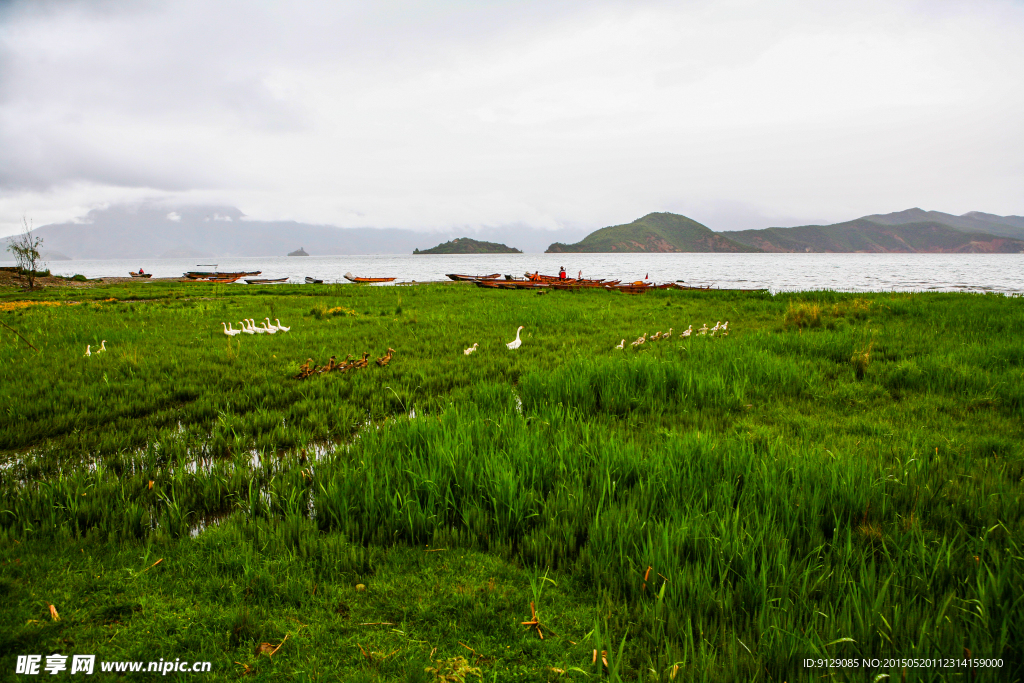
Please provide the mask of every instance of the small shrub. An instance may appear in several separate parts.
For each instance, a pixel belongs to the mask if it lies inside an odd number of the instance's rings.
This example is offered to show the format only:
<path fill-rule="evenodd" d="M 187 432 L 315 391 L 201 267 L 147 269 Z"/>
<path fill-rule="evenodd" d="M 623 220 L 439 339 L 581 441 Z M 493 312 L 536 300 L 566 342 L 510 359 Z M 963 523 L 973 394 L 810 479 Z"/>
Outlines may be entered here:
<path fill-rule="evenodd" d="M 866 370 L 870 362 L 870 356 L 873 345 L 873 341 L 869 343 L 866 349 L 859 350 L 855 350 L 851 358 L 851 362 L 854 368 L 856 376 L 858 380 L 863 379 Z"/>
<path fill-rule="evenodd" d="M 802 303 L 795 306 L 790 301 L 785 317 L 785 323 L 800 328 L 809 327 L 820 327 L 822 324 L 822 308 L 820 304 L 816 303 Z"/>
<path fill-rule="evenodd" d="M 75 274 L 71 279 L 74 281 L 81 282 L 85 282 L 87 281 L 87 277 L 81 274 Z"/>

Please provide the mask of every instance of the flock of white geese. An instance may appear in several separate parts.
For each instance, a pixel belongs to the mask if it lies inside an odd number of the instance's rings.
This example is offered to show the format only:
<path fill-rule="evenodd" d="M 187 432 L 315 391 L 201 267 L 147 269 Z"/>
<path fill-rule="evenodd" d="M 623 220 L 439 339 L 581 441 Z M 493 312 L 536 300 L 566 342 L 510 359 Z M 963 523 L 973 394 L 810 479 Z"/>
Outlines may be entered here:
<path fill-rule="evenodd" d="M 691 324 L 690 326 L 679 334 L 680 339 L 689 337 L 695 333 L 700 336 L 708 335 L 713 336 L 720 333 L 720 336 L 727 336 L 729 321 L 722 322 L 718 321 L 714 327 L 710 329 L 705 322 L 702 327 L 694 330 Z M 673 328 L 670 327 L 668 332 L 664 334 L 660 331 L 649 337 L 646 333 L 629 344 L 635 349 L 640 347 L 648 341 L 656 341 L 670 339 L 673 335 Z M 622 338 L 621 342 L 613 349 L 620 350 L 625 348 L 626 340 Z"/>
<path fill-rule="evenodd" d="M 105 340 L 102 340 L 100 346 L 95 353 L 100 353 L 108 351 L 105 346 Z M 84 355 L 84 357 L 90 357 L 94 354 L 91 350 L 91 345 L 87 345 Z"/>
<path fill-rule="evenodd" d="M 507 343 L 506 346 L 508 349 L 513 350 L 520 348 L 522 341 L 520 337 L 520 333 L 524 328 L 524 326 L 519 326 L 516 333 L 516 338 L 512 341 Z M 464 355 L 469 356 L 477 350 L 479 343 L 475 343 L 470 347 L 466 348 L 464 351 Z"/>
<path fill-rule="evenodd" d="M 679 334 L 679 338 L 687 338 L 695 333 L 699 336 L 710 335 L 728 336 L 729 321 L 717 321 L 716 325 L 710 329 L 705 322 L 702 327 L 694 330 L 692 324 Z M 672 337 L 674 333 L 673 328 L 670 327 L 667 333 L 658 332 L 650 336 L 646 333 L 629 344 L 635 349 L 650 341 L 666 340 Z M 520 348 L 522 341 L 519 334 L 525 327 L 519 326 L 516 333 L 516 337 L 513 341 L 506 344 L 508 349 L 513 350 Z M 464 355 L 469 356 L 477 350 L 479 343 L 475 343 L 463 351 Z M 625 348 L 626 340 L 622 339 L 614 349 L 621 350 Z"/>
<path fill-rule="evenodd" d="M 281 324 L 279 319 L 275 319 L 275 324 L 270 322 L 270 318 L 265 318 L 263 322 L 259 325 L 256 324 L 254 319 L 246 319 L 239 323 L 242 329 L 234 329 L 232 324 L 222 322 L 223 331 L 225 335 L 232 337 L 239 334 L 244 333 L 251 335 L 256 334 L 275 334 L 278 332 L 286 332 L 290 331 L 291 327 L 285 327 Z"/>

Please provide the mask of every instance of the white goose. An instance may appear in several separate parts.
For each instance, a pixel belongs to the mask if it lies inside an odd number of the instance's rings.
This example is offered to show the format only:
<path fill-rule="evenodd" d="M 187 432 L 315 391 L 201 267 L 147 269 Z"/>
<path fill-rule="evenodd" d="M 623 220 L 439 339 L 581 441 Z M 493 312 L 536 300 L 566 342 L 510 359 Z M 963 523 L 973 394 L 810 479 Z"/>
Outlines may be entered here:
<path fill-rule="evenodd" d="M 673 332 L 673 328 L 670 327 L 669 331 L 662 337 L 663 340 L 668 339 L 672 336 Z"/>
<path fill-rule="evenodd" d="M 263 328 L 265 332 L 270 334 L 274 334 L 278 331 L 276 327 L 270 326 L 266 323 L 263 323 Z"/>
<path fill-rule="evenodd" d="M 105 340 L 101 340 L 101 347 L 98 349 L 97 353 L 106 352 L 107 350 L 105 347 Z"/>
<path fill-rule="evenodd" d="M 246 325 L 248 323 L 240 321 L 241 330 L 239 331 L 251 335 L 256 333 Z"/>
<path fill-rule="evenodd" d="M 84 357 L 89 357 L 93 354 L 91 354 L 90 346 L 92 345 L 87 345 L 87 347 L 84 354 Z"/>
<path fill-rule="evenodd" d="M 710 330 L 712 336 L 721 329 L 721 321 L 717 321 L 715 327 Z"/>
<path fill-rule="evenodd" d="M 700 335 L 706 335 L 709 329 L 706 324 L 705 322 L 702 327 L 697 330 Z"/>
<path fill-rule="evenodd" d="M 256 325 L 254 319 L 247 319 L 248 323 L 249 323 L 251 328 L 255 333 L 260 334 L 264 334 L 268 331 Z"/>
<path fill-rule="evenodd" d="M 619 345 L 615 346 L 614 349 L 618 350 L 622 350 L 624 349 L 625 339 L 622 339 Z"/>
<path fill-rule="evenodd" d="M 275 319 L 276 324 L 278 329 L 283 332 L 289 332 L 291 328 L 282 326 L 279 319 Z"/>
<path fill-rule="evenodd" d="M 228 329 L 227 323 L 222 322 L 222 325 L 224 334 L 230 337 L 240 334 L 241 330 Z"/>
<path fill-rule="evenodd" d="M 521 346 L 520 331 L 525 327 L 520 325 L 517 330 L 516 339 L 506 345 L 508 349 L 513 350 L 517 349 Z"/>
<path fill-rule="evenodd" d="M 640 337 L 635 341 L 630 343 L 632 347 L 636 348 L 645 343 L 646 341 L 647 333 Z"/>
<path fill-rule="evenodd" d="M 464 355 L 471 355 L 478 347 L 478 343 L 474 343 L 474 345 L 464 350 Z"/>
<path fill-rule="evenodd" d="M 275 325 L 271 323 L 269 318 L 265 318 L 268 328 L 273 329 L 276 331 L 282 331 L 279 326 Z"/>

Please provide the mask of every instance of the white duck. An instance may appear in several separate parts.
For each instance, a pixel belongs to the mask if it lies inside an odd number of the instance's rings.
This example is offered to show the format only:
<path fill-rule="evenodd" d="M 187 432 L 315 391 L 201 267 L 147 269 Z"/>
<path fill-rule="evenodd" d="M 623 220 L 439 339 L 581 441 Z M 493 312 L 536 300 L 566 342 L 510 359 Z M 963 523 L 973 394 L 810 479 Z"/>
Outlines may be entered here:
<path fill-rule="evenodd" d="M 464 355 L 471 355 L 478 347 L 478 343 L 474 343 L 474 345 L 464 350 Z"/>
<path fill-rule="evenodd" d="M 709 329 L 706 324 L 705 322 L 702 327 L 697 330 L 700 335 L 706 335 Z"/>
<path fill-rule="evenodd" d="M 224 334 L 230 337 L 240 334 L 241 330 L 228 329 L 227 323 L 222 322 L 222 325 Z"/>
<path fill-rule="evenodd" d="M 685 330 L 681 333 L 680 337 L 690 337 L 692 333 L 692 325 L 689 325 L 687 330 Z"/>
<path fill-rule="evenodd" d="M 105 347 L 105 340 L 102 340 L 100 349 L 98 349 L 97 353 L 106 352 L 107 350 Z"/>
<path fill-rule="evenodd" d="M 615 346 L 614 349 L 619 350 L 623 350 L 624 348 L 625 341 L 626 340 L 622 339 L 619 345 Z"/>
<path fill-rule="evenodd" d="M 254 330 L 253 330 L 248 327 L 246 322 L 240 321 L 241 330 L 240 331 L 245 333 L 251 335 L 255 334 Z"/>
<path fill-rule="evenodd" d="M 275 319 L 276 324 L 279 330 L 283 332 L 288 332 L 292 328 L 282 326 L 279 319 Z"/>
<path fill-rule="evenodd" d="M 662 337 L 663 340 L 668 339 L 672 336 L 673 332 L 673 328 L 670 327 L 669 331 Z"/>
<path fill-rule="evenodd" d="M 646 342 L 647 332 L 642 336 L 635 341 L 631 343 L 632 347 L 636 348 L 645 343 Z"/>
<path fill-rule="evenodd" d="M 86 352 L 85 350 L 84 357 L 89 357 L 92 355 L 90 349 L 91 345 L 87 345 Z"/>
<path fill-rule="evenodd" d="M 721 329 L 721 321 L 717 321 L 715 327 L 710 330 L 712 336 Z"/>
<path fill-rule="evenodd" d="M 520 332 L 525 326 L 519 326 L 515 340 L 511 342 L 507 343 L 507 348 L 511 350 L 518 349 L 521 345 Z"/>

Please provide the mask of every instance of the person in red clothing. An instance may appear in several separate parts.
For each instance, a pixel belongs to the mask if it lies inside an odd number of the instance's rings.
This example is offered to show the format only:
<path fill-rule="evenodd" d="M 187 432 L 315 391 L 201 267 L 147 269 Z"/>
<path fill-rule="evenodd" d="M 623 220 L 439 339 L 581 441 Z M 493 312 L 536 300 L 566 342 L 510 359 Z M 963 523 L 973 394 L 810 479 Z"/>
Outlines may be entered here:
<path fill-rule="evenodd" d="M 566 271 L 564 267 L 561 267 L 558 275 L 559 279 L 566 279 Z"/>

